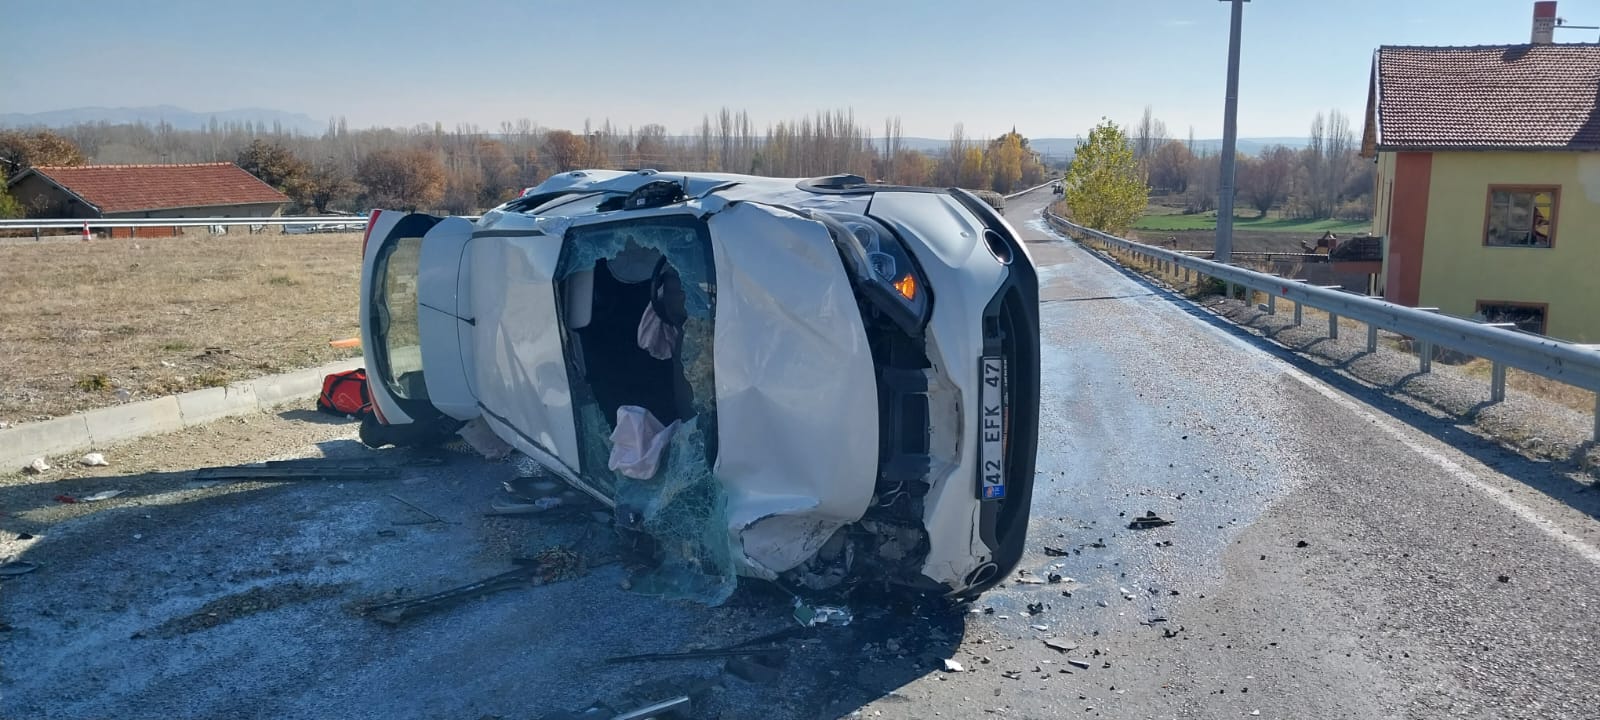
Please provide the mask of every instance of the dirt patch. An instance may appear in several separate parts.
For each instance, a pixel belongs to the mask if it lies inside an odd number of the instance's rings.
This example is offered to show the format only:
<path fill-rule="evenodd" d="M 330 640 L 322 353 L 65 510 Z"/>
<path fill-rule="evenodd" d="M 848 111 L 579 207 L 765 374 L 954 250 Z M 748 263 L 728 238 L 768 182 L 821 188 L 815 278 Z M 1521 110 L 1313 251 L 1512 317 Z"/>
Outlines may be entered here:
<path fill-rule="evenodd" d="M 195 235 L 69 243 L 0 243 L 0 267 L 6 267 L 7 281 L 0 285 L 0 357 L 6 358 L 6 382 L 0 385 L 0 420 L 14 423 L 46 419 L 129 400 L 156 397 L 316 365 L 356 355 L 360 350 L 330 348 L 327 342 L 359 334 L 360 233 L 306 235 L 257 234 Z"/>
<path fill-rule="evenodd" d="M 256 587 L 208 602 L 192 613 L 169 620 L 148 633 L 156 637 L 169 638 L 215 628 L 241 618 L 278 609 L 286 606 L 337 595 L 347 587 L 348 583 L 332 584 L 314 584 L 292 581 L 280 585 Z"/>

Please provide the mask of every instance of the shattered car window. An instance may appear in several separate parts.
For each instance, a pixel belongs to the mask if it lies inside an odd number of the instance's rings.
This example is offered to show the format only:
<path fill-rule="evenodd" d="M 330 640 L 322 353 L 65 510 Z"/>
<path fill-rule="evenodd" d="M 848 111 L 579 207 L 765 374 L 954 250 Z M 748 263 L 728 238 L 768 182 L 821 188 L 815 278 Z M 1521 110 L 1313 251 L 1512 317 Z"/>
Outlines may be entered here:
<path fill-rule="evenodd" d="M 712 475 L 716 454 L 716 401 L 712 372 L 715 293 L 709 233 L 704 222 L 689 215 L 670 215 L 573 228 L 568 232 L 556 273 L 563 297 L 578 437 L 584 479 L 616 501 L 619 525 L 654 542 L 658 568 L 635 581 L 636 590 L 667 597 L 720 604 L 736 586 L 736 568 L 728 542 L 725 491 Z M 669 428 L 656 449 L 660 453 L 641 471 L 637 464 L 618 462 L 619 413 L 648 417 L 652 428 Z"/>

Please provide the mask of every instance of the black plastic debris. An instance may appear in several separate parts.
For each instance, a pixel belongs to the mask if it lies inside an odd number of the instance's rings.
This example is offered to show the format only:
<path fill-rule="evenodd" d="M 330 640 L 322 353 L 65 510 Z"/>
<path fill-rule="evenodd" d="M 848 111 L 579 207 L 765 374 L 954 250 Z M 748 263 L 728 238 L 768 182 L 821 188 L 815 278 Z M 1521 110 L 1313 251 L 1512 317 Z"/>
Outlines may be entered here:
<path fill-rule="evenodd" d="M 1156 528 L 1174 524 L 1175 521 L 1164 519 L 1159 516 L 1153 511 L 1147 511 L 1144 516 L 1135 519 L 1128 524 L 1129 529 L 1139 530 Z"/>
<path fill-rule="evenodd" d="M 544 584 L 583 574 L 582 559 L 576 552 L 565 548 L 553 548 L 541 552 L 533 558 L 517 561 L 520 568 L 426 596 L 367 606 L 362 613 L 388 625 L 397 625 L 409 619 L 426 614 L 476 598 L 511 589 Z"/>
<path fill-rule="evenodd" d="M 286 460 L 238 466 L 203 468 L 195 471 L 193 479 L 199 481 L 222 480 L 317 480 L 344 481 L 393 479 L 397 474 L 397 468 L 375 465 L 367 461 Z"/>
<path fill-rule="evenodd" d="M 1086 670 L 1090 668 L 1090 664 L 1087 662 L 1076 660 L 1067 660 L 1068 664 L 1074 667 L 1082 670 Z"/>
<path fill-rule="evenodd" d="M 1027 611 L 1029 615 L 1036 615 L 1041 614 L 1045 611 L 1045 607 L 1043 603 L 1029 603 L 1027 606 Z"/>
<path fill-rule="evenodd" d="M 1053 584 L 1061 583 L 1065 578 L 1059 573 L 1052 572 L 1047 575 L 1048 583 Z"/>
<path fill-rule="evenodd" d="M 1309 542 L 1302 540 L 1296 543 L 1296 548 L 1305 548 L 1309 546 Z"/>
<path fill-rule="evenodd" d="M 37 563 L 26 561 L 18 561 L 14 560 L 0 564 L 0 577 L 10 577 L 30 573 L 36 570 L 40 567 Z"/>
<path fill-rule="evenodd" d="M 1046 556 L 1051 557 L 1062 557 L 1070 555 L 1069 550 L 1048 546 L 1044 546 L 1043 551 Z"/>
<path fill-rule="evenodd" d="M 739 658 L 761 658 L 767 666 L 780 667 L 788 654 L 788 650 L 776 644 L 793 638 L 810 636 L 805 626 L 794 626 L 753 638 L 731 646 L 700 650 L 640 654 L 607 658 L 605 664 L 683 660 Z"/>

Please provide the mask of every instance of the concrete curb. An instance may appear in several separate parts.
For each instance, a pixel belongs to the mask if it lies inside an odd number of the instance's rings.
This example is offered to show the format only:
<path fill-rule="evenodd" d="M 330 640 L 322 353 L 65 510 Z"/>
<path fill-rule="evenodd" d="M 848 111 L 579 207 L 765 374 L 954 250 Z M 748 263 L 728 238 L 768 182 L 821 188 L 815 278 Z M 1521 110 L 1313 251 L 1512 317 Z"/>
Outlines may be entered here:
<path fill-rule="evenodd" d="M 319 394 L 324 376 L 329 374 L 362 367 L 364 358 L 358 357 L 280 375 L 267 376 L 222 387 L 209 388 L 137 402 L 103 408 L 41 422 L 25 424 L 0 431 L 0 473 L 23 467 L 36 458 L 58 456 L 107 447 L 121 442 L 196 426 L 223 418 L 254 413 Z"/>

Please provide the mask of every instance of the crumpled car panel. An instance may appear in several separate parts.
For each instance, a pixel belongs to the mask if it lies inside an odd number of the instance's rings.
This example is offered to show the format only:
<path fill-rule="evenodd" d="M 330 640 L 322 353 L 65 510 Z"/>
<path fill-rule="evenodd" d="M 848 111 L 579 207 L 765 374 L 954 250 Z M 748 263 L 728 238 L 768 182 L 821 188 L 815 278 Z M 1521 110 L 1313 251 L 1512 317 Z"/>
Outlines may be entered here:
<path fill-rule="evenodd" d="M 809 559 L 836 530 L 861 518 L 873 494 L 878 455 L 878 408 L 874 367 L 859 309 L 837 249 L 824 225 L 773 207 L 738 202 L 710 218 L 718 292 L 714 363 L 719 440 L 716 476 L 726 491 L 728 532 L 739 541 L 748 574 L 770 578 Z"/>

